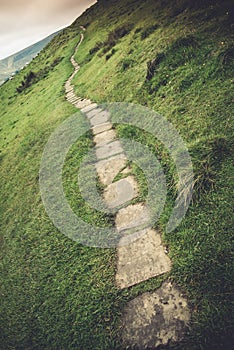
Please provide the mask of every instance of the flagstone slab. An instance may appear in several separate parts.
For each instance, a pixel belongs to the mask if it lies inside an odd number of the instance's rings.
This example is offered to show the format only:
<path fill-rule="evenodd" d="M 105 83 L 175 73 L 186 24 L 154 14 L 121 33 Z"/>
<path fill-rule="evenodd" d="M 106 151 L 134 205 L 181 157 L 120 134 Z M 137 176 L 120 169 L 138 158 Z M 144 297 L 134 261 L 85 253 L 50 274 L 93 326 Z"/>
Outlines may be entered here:
<path fill-rule="evenodd" d="M 137 233 L 139 234 L 135 237 L 135 241 L 132 242 L 131 235 L 123 237 L 119 242 L 118 253 L 118 258 L 116 280 L 117 286 L 122 289 L 126 288 L 160 275 L 170 271 L 171 267 L 171 263 L 169 257 L 165 253 L 160 234 L 152 229 L 149 228 Z"/>
<path fill-rule="evenodd" d="M 132 199 L 137 197 L 138 193 L 138 186 L 133 176 L 129 176 L 129 177 L 122 179 L 111 184 L 104 190 L 104 199 L 107 204 L 108 208 L 115 208 L 127 203 L 132 200 Z"/>
<path fill-rule="evenodd" d="M 72 103 L 73 104 L 79 103 L 80 101 L 80 99 L 76 98 L 68 98 L 68 101 Z"/>
<path fill-rule="evenodd" d="M 96 126 L 97 125 L 102 124 L 109 121 L 110 115 L 108 111 L 103 111 L 99 113 L 98 114 L 91 118 L 90 122 L 92 126 Z"/>
<path fill-rule="evenodd" d="M 120 142 L 118 141 L 113 141 L 113 142 L 106 144 L 100 147 L 97 147 L 96 150 L 96 156 L 98 160 L 99 160 L 111 157 L 120 153 L 123 153 L 123 149 Z"/>
<path fill-rule="evenodd" d="M 99 177 L 100 182 L 104 185 L 108 185 L 111 184 L 114 179 L 125 166 L 127 162 L 127 157 L 123 154 L 122 154 L 117 155 L 117 156 L 100 161 L 95 164 L 97 173 Z"/>
<path fill-rule="evenodd" d="M 150 221 L 150 217 L 149 212 L 147 208 L 144 204 L 140 203 L 136 203 L 138 204 L 130 205 L 125 208 L 119 210 L 119 211 L 116 216 L 115 222 L 116 226 L 116 229 L 120 232 L 126 230 L 133 229 L 133 228 L 139 231 L 147 226 L 149 226 Z"/>
<path fill-rule="evenodd" d="M 97 108 L 98 105 L 95 103 L 91 103 L 91 104 L 81 109 L 82 112 L 85 113 L 89 112 L 94 109 Z"/>
<path fill-rule="evenodd" d="M 85 99 L 80 101 L 75 105 L 75 106 L 80 109 L 81 109 L 91 104 L 92 103 L 91 100 L 87 99 Z"/>
<path fill-rule="evenodd" d="M 170 345 L 170 347 L 174 344 L 182 341 L 187 331 L 191 315 L 186 297 L 182 293 L 177 286 L 166 280 L 158 290 L 152 293 L 145 293 L 130 301 L 123 311 L 122 318 L 122 330 L 123 328 L 122 338 L 125 348 L 138 349 L 155 349 L 161 346 L 165 346 Z"/>
<path fill-rule="evenodd" d="M 112 128 L 111 130 L 105 131 L 104 132 L 99 134 L 94 137 L 94 142 L 95 142 L 97 147 L 101 146 L 105 144 L 115 140 L 116 138 L 116 134 L 114 130 Z"/>
<path fill-rule="evenodd" d="M 93 110 L 88 112 L 87 114 L 86 112 L 86 116 L 90 119 L 92 118 L 99 113 L 103 111 L 101 108 L 97 108 L 93 109 Z"/>
<path fill-rule="evenodd" d="M 112 124 L 109 122 L 105 122 L 107 123 L 100 124 L 96 126 L 92 127 L 92 131 L 94 135 L 96 135 L 103 132 L 111 129 L 112 128 Z"/>

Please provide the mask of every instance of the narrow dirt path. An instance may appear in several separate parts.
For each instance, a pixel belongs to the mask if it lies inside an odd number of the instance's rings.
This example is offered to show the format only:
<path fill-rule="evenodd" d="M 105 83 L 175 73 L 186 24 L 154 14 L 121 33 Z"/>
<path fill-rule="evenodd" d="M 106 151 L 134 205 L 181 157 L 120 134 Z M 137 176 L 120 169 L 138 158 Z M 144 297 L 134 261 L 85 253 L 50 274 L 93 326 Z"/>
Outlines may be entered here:
<path fill-rule="evenodd" d="M 160 233 L 147 226 L 149 214 L 144 202 L 130 205 L 130 201 L 138 196 L 138 185 L 135 178 L 131 174 L 131 170 L 127 165 L 127 158 L 113 128 L 109 112 L 103 109 L 90 100 L 77 97 L 72 84 L 72 80 L 79 70 L 79 66 L 75 60 L 75 56 L 83 40 L 85 28 L 81 27 L 82 31 L 81 38 L 71 59 L 74 71 L 65 84 L 66 99 L 81 111 L 87 117 L 90 122 L 95 144 L 95 151 L 97 160 L 95 166 L 99 180 L 105 187 L 103 195 L 106 203 L 110 209 L 117 208 L 115 223 L 117 231 L 122 234 L 117 250 L 118 260 L 117 264 L 116 283 L 117 287 L 121 289 L 127 288 L 149 279 L 169 272 L 171 268 L 171 262 L 162 244 Z M 130 301 L 123 311 L 122 318 L 122 338 L 125 345 L 140 349 L 148 348 L 153 349 L 160 345 L 180 341 L 186 332 L 190 316 L 187 300 L 176 286 L 167 280 L 154 293 L 145 293 Z M 134 240 L 130 241 L 124 236 L 124 232 L 129 229 L 133 231 Z M 114 178 L 119 174 L 126 175 L 123 179 L 113 182 Z"/>

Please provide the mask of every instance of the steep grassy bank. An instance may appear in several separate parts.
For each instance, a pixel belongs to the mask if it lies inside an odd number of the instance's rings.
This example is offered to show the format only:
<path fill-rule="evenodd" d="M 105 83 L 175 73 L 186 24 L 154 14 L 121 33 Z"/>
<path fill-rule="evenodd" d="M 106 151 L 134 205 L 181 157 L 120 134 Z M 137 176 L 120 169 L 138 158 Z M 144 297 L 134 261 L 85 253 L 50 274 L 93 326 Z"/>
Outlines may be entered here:
<path fill-rule="evenodd" d="M 69 60 L 79 39 L 79 30 L 67 30 L 58 37 L 36 58 L 32 64 L 11 82 L 5 84 L 1 89 L 1 215 L 2 219 L 1 240 L 1 332 L 0 349 L 71 349 L 97 347 L 110 348 L 110 319 L 113 318 L 117 297 L 113 285 L 114 267 L 112 261 L 113 252 L 82 247 L 66 238 L 55 229 L 46 214 L 40 196 L 38 179 L 41 156 L 49 136 L 55 127 L 78 110 L 65 101 L 63 84 L 73 70 Z M 91 145 L 90 134 L 77 143 L 75 156 L 72 163 L 68 163 L 69 176 L 77 176 L 77 166 Z M 22 85 L 32 73 L 36 80 L 31 80 L 29 86 Z M 15 90 L 20 86 L 26 86 L 20 94 Z"/>
<path fill-rule="evenodd" d="M 167 3 L 151 1 L 101 1 L 61 34 L 21 73 L 0 88 L 1 110 L 1 215 L 2 219 L 1 252 L 1 349 L 121 349 L 117 339 L 119 313 L 124 304 L 139 293 L 156 289 L 164 277 L 154 279 L 133 288 L 120 292 L 114 287 L 115 251 L 83 247 L 69 240 L 56 230 L 44 210 L 39 191 L 38 178 L 41 155 L 50 134 L 63 120 L 78 111 L 65 101 L 63 85 L 72 70 L 69 59 L 79 39 L 80 25 L 86 25 L 85 39 L 77 54 L 77 60 L 81 69 L 74 81 L 78 95 L 82 95 L 96 101 L 130 101 L 151 107 L 169 119 L 178 130 L 188 146 L 194 165 L 196 184 L 193 203 L 184 221 L 174 233 L 163 237 L 168 246 L 173 264 L 171 276 L 187 293 L 193 310 L 193 322 L 190 336 L 179 349 L 229 349 L 231 342 L 231 288 L 232 268 L 230 260 L 231 246 L 231 157 L 232 148 L 231 109 L 233 57 L 229 3 L 224 1 L 221 5 L 191 7 L 188 2 Z M 64 171 L 64 188 L 72 207 L 89 222 L 107 223 L 107 219 L 86 206 L 77 188 L 77 171 L 82 158 L 92 145 L 91 135 L 87 134 L 75 144 L 68 156 Z M 162 157 L 164 168 L 170 170 L 171 163 L 152 135 L 146 134 L 133 128 L 117 126 L 118 135 L 134 138 L 148 144 L 151 149 Z M 162 217 L 161 224 L 163 228 L 168 216 L 167 210 Z M 168 197 L 168 208 L 173 199 Z M 168 185 L 174 184 L 169 176 Z"/>
<path fill-rule="evenodd" d="M 147 1 L 143 3 L 139 1 L 119 2 L 115 9 L 108 7 L 105 1 L 100 1 L 99 7 L 90 11 L 86 17 L 78 20 L 87 26 L 86 38 L 81 49 L 77 54 L 77 60 L 81 65 L 81 70 L 74 80 L 77 93 L 100 102 L 125 101 L 142 104 L 155 110 L 172 122 L 186 143 L 193 161 L 195 177 L 195 187 L 192 206 L 181 226 L 172 234 L 163 236 L 170 249 L 170 255 L 174 263 L 172 277 L 188 291 L 193 306 L 194 326 L 197 344 L 201 340 L 205 348 L 220 348 L 225 335 L 230 333 L 232 318 L 230 313 L 231 305 L 232 268 L 229 262 L 232 248 L 231 241 L 232 222 L 230 190 L 233 184 L 231 155 L 233 148 L 233 126 L 232 122 L 233 100 L 233 56 L 234 52 L 232 28 L 233 15 L 230 2 L 209 2 L 197 4 L 187 1 L 173 2 Z M 130 137 L 147 144 L 153 152 L 161 156 L 164 169 L 170 169 L 171 164 L 160 145 L 152 136 L 131 127 L 116 126 L 120 137 Z M 162 228 L 167 221 L 169 210 L 161 218 Z M 168 185 L 173 186 L 173 179 L 168 178 Z M 95 20 L 94 13 L 103 15 Z M 229 342 L 224 347 L 230 347 Z"/>

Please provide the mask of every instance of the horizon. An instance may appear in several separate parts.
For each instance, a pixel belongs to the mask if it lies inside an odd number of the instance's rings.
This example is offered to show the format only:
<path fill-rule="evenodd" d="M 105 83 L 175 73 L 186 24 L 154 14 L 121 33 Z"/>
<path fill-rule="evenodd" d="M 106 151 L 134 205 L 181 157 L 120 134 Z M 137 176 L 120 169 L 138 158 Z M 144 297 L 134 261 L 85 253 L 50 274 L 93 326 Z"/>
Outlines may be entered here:
<path fill-rule="evenodd" d="M 35 44 L 56 32 L 65 28 L 72 24 L 85 10 L 95 4 L 97 0 L 52 0 L 49 4 L 44 0 L 34 0 L 33 4 L 28 0 L 24 0 L 20 3 L 16 0 L 4 0 L 1 2 L 0 25 L 0 60 L 5 59 Z"/>
<path fill-rule="evenodd" d="M 64 30 L 62 29 L 66 29 L 70 25 L 63 27 L 47 35 L 42 37 L 42 38 L 38 40 L 33 42 L 27 46 L 22 48 L 22 49 L 19 50 L 14 52 L 11 54 L 2 58 L 0 56 L 0 61 L 4 60 L 5 59 L 10 58 L 12 56 L 16 55 L 21 52 L 29 48 L 29 47 L 34 45 L 41 41 L 42 41 L 48 37 L 54 34 L 55 33 L 59 33 L 57 32 Z"/>

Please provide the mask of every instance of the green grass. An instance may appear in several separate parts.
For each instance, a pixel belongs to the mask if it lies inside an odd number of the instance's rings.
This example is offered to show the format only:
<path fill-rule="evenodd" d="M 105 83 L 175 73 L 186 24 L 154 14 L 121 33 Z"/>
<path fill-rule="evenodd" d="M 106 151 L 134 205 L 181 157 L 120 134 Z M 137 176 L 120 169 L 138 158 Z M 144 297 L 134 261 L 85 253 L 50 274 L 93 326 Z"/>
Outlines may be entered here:
<path fill-rule="evenodd" d="M 144 292 L 155 290 L 167 276 L 155 278 L 123 291 L 118 291 L 114 284 L 116 257 L 114 249 L 89 248 L 72 241 L 56 230 L 46 213 L 41 200 L 38 181 L 40 162 L 44 147 L 53 130 L 77 110 L 65 101 L 64 83 L 73 70 L 69 60 L 79 39 L 79 25 L 86 25 L 85 39 L 75 57 L 82 68 L 74 79 L 77 95 L 91 98 L 95 102 L 126 101 L 148 106 L 167 118 L 177 129 L 188 147 L 193 163 L 196 183 L 193 199 L 186 217 L 177 229 L 168 235 L 164 229 L 171 210 L 176 192 L 174 166 L 167 151 L 154 136 L 133 127 L 115 125 L 119 136 L 133 139 L 147 145 L 160 161 L 166 175 L 168 191 L 167 203 L 159 224 L 173 264 L 170 276 L 188 295 L 193 315 L 190 334 L 183 344 L 178 345 L 178 349 L 229 349 L 231 345 L 231 328 L 233 320 L 231 312 L 232 269 L 231 258 L 231 234 L 232 218 L 231 205 L 233 130 L 231 123 L 233 79 L 233 48 L 228 11 L 230 5 L 228 1 L 212 6 L 192 6 L 189 1 L 170 2 L 130 1 L 107 2 L 103 0 L 55 38 L 27 68 L 0 88 L 1 108 L 0 112 L 1 128 L 0 152 L 1 172 L 1 252 L 2 256 L 0 281 L 1 285 L 0 349 L 121 349 L 119 342 L 120 313 L 127 301 Z M 110 225 L 112 218 L 95 211 L 84 202 L 77 186 L 77 172 L 84 156 L 92 146 L 92 136 L 88 133 L 81 137 L 68 153 L 63 175 L 65 193 L 73 210 L 88 222 L 104 226 Z M 103 46 L 96 43 L 107 43 L 116 29 L 128 26 L 132 29 L 124 35 L 118 36 L 110 50 L 103 54 Z M 140 185 L 140 200 L 144 199 L 148 193 L 144 175 L 136 165 L 132 170 Z M 20 93 L 16 90 L 31 70 L 38 77 Z M 147 68 L 154 59 L 151 77 L 147 80 Z"/>

